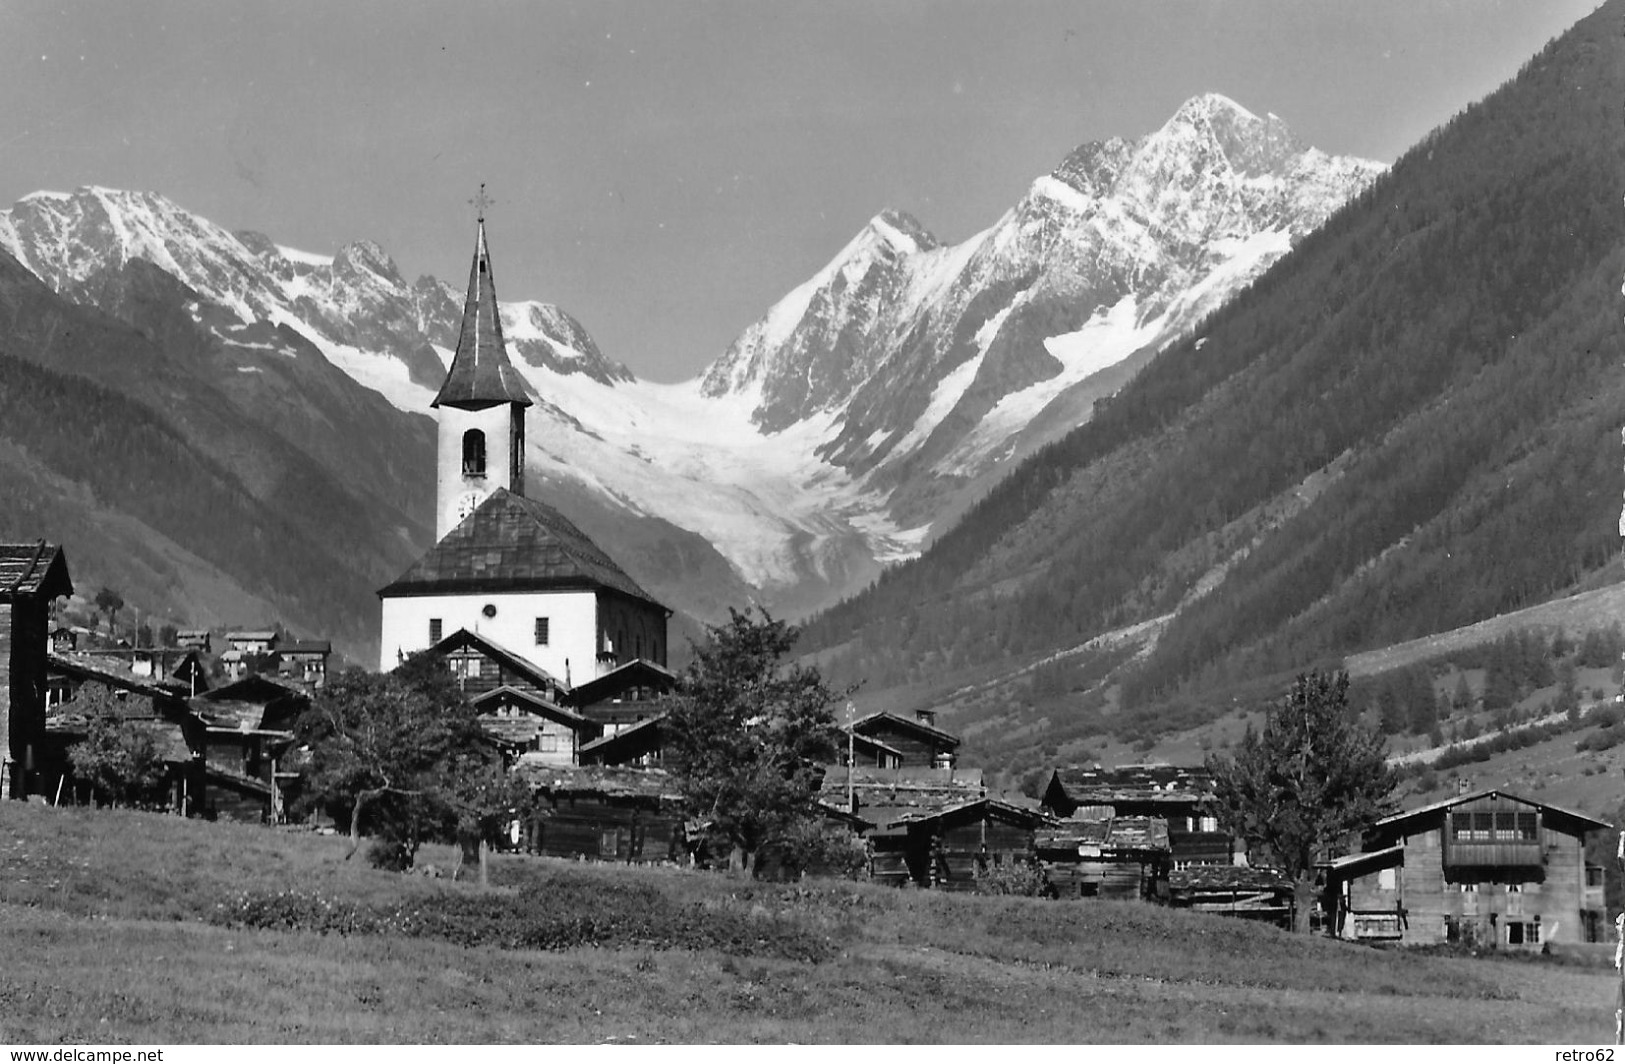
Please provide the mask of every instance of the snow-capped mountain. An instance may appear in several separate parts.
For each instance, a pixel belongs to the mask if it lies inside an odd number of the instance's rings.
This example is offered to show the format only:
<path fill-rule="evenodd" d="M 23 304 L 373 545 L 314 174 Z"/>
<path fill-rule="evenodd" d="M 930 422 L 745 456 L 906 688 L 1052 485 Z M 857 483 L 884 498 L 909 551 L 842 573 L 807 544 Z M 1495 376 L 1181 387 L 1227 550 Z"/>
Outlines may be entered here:
<path fill-rule="evenodd" d="M 914 553 L 939 521 L 972 499 L 1009 460 L 1076 425 L 1137 366 L 1267 267 L 1381 170 L 1375 163 L 1329 156 L 1298 144 L 1279 118 L 1258 118 L 1221 96 L 1192 99 L 1161 129 L 1136 141 L 1112 140 L 1080 147 L 989 229 L 958 245 L 945 246 L 908 215 L 889 210 L 875 217 L 825 268 L 783 298 L 698 379 L 670 386 L 644 382 L 602 354 L 582 326 L 556 307 L 528 300 L 501 304 L 510 353 L 535 394 L 528 462 L 552 490 L 695 533 L 720 551 L 739 581 L 780 606 L 812 607 L 868 581 L 882 563 Z M 428 276 L 408 283 L 381 247 L 359 240 L 330 258 L 289 249 L 258 233 L 228 231 L 156 195 L 86 187 L 71 194 L 35 193 L 0 215 L 0 246 L 62 295 L 96 304 L 108 272 L 143 259 L 179 280 L 197 299 L 187 313 L 222 342 L 325 360 L 408 416 L 426 414 L 455 342 L 463 289 Z M 240 385 L 253 387 L 257 370 L 245 367 Z M 501 292 L 500 235 L 493 256 Z"/>
<path fill-rule="evenodd" d="M 1125 375 L 1105 373 L 1133 358 L 1136 366 L 1246 285 L 1382 170 L 1377 163 L 1329 155 L 1301 144 L 1279 118 L 1260 118 L 1223 96 L 1208 95 L 1189 100 L 1161 129 L 1134 142 L 1117 139 L 1084 145 L 1030 187 L 1025 197 L 990 228 L 958 246 L 944 246 L 905 215 L 883 213 L 831 263 L 750 327 L 702 379 L 706 395 L 759 393 L 752 419 L 768 433 L 818 415 L 835 414 L 838 428 L 820 444 L 820 456 L 887 494 L 892 516 L 913 527 L 932 523 L 954 491 L 1080 423 L 1095 400 L 1120 387 Z"/>

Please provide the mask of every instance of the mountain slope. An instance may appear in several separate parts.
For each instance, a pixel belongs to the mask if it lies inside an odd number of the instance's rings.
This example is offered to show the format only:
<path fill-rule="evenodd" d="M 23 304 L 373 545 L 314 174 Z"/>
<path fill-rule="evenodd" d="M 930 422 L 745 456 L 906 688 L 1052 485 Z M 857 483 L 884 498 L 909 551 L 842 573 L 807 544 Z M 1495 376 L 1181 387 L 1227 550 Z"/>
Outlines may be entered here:
<path fill-rule="evenodd" d="M 1127 717 L 1176 724 L 1191 706 L 1215 708 L 1247 680 L 1484 618 L 1553 595 L 1607 565 L 1617 547 L 1619 412 L 1625 405 L 1617 295 L 1625 263 L 1625 219 L 1616 199 L 1625 177 L 1616 103 L 1625 86 L 1617 1 L 1590 17 L 1531 61 L 1515 80 L 1435 133 L 1241 295 L 1153 361 L 1087 424 L 1019 468 L 918 560 L 886 574 L 873 589 L 810 623 L 809 640 L 837 652 L 838 670 L 882 685 L 925 681 L 1042 658 L 1113 630 L 1143 623 L 1133 664 L 1116 663 L 1120 691 L 1093 674 L 1044 707 L 1007 698 L 1008 722 L 1114 712 L 1093 726 L 1120 728 Z"/>

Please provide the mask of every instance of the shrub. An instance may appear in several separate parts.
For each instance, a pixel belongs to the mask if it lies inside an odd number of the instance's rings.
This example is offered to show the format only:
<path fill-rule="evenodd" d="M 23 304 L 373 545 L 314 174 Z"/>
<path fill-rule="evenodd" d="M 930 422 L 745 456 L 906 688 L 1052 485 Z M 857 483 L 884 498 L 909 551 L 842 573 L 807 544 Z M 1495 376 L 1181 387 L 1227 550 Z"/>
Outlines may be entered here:
<path fill-rule="evenodd" d="M 404 872 L 411 868 L 413 861 L 413 852 L 402 840 L 387 838 L 377 838 L 370 843 L 366 853 L 366 859 L 371 867 L 391 871 Z"/>
<path fill-rule="evenodd" d="M 1050 896 L 1051 892 L 1048 878 L 1042 866 L 1035 862 L 992 865 L 978 869 L 975 876 L 974 891 L 979 894 L 1012 895 L 1033 897 Z"/>
<path fill-rule="evenodd" d="M 783 841 L 776 848 L 779 866 L 787 879 L 795 879 L 807 874 L 832 876 L 850 879 L 861 879 L 868 872 L 868 851 L 863 840 L 848 830 L 818 821 L 810 821 L 792 827 Z"/>

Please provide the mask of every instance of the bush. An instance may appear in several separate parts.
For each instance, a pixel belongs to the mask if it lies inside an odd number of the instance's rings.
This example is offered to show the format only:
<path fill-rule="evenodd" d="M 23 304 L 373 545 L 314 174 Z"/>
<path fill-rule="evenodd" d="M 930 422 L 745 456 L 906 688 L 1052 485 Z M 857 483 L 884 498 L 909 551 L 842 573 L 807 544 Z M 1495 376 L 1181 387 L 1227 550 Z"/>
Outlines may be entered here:
<path fill-rule="evenodd" d="M 866 843 L 849 830 L 813 820 L 794 826 L 783 841 L 774 848 L 784 878 L 795 879 L 808 874 L 860 879 L 867 875 L 869 858 Z"/>
<path fill-rule="evenodd" d="M 1033 897 L 1046 897 L 1052 895 L 1048 878 L 1042 866 L 1034 862 L 993 865 L 977 869 L 973 889 L 977 894 L 1010 895 Z"/>
<path fill-rule="evenodd" d="M 404 872 L 410 869 L 413 863 L 414 856 L 409 847 L 402 841 L 388 838 L 377 838 L 369 844 L 366 854 L 366 859 L 371 867 L 391 871 Z"/>

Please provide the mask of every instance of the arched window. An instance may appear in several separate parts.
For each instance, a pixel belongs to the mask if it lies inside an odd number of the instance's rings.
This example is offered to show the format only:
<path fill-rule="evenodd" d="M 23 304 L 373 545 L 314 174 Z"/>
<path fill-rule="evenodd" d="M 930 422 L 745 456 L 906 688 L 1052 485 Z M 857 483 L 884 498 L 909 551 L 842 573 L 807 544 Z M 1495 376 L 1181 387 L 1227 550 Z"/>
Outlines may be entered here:
<path fill-rule="evenodd" d="M 463 475 L 470 476 L 484 477 L 486 473 L 486 455 L 485 434 L 480 430 L 472 429 L 464 433 L 463 442 Z"/>

